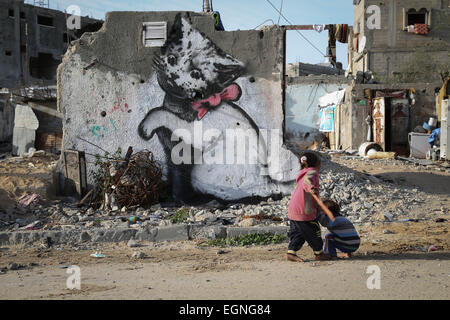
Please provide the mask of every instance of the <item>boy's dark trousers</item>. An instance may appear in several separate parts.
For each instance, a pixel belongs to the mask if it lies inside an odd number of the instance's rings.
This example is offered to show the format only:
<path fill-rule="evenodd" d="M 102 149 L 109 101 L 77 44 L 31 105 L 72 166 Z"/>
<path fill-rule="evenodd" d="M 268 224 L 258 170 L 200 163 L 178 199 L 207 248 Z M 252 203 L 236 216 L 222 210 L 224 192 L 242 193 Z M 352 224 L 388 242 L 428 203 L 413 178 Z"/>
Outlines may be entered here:
<path fill-rule="evenodd" d="M 319 224 L 317 220 L 311 221 L 300 221 L 290 220 L 290 241 L 288 249 L 288 253 L 294 254 L 296 252 L 301 249 L 301 248 L 306 241 L 313 250 L 315 255 L 320 255 L 323 251 L 323 241 L 321 237 L 321 229 Z"/>
<path fill-rule="evenodd" d="M 344 253 L 352 253 L 356 251 L 359 247 L 359 245 L 353 245 L 355 246 L 347 245 L 347 246 L 338 242 L 334 240 L 334 235 L 331 233 L 329 233 L 325 235 L 325 239 L 324 254 L 328 254 L 332 257 L 337 257 L 337 253 L 336 249 Z"/>

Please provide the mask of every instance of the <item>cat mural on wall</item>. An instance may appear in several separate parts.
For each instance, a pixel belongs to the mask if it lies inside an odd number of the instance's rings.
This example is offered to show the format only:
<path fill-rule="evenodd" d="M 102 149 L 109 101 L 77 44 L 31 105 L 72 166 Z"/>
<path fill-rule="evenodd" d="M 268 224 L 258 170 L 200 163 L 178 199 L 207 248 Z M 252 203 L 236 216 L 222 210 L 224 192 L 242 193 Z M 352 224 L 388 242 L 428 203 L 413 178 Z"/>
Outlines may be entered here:
<path fill-rule="evenodd" d="M 245 65 L 219 48 L 209 39 L 191 26 L 187 19 L 178 14 L 175 20 L 165 46 L 161 50 L 161 55 L 154 57 L 154 67 L 159 85 L 166 94 L 162 106 L 150 110 L 140 124 L 138 130 L 140 137 L 148 141 L 156 135 L 164 151 L 168 168 L 168 180 L 172 187 L 173 197 L 183 202 L 190 203 L 211 198 L 239 198 L 239 192 L 244 199 L 253 194 L 239 191 L 246 186 L 239 185 L 239 181 L 255 179 L 264 189 L 267 184 L 277 185 L 268 177 L 257 171 L 267 168 L 265 140 L 260 137 L 259 127 L 248 113 L 237 104 L 242 94 L 242 88 L 235 82 L 245 74 Z M 230 129 L 238 129 L 253 133 L 256 143 L 248 148 L 256 148 L 259 164 L 250 169 L 245 166 L 213 167 L 193 163 L 174 164 L 172 160 L 172 151 L 180 142 L 173 136 L 177 130 L 183 128 L 192 133 L 200 122 L 205 128 L 212 128 L 223 133 L 214 139 L 197 141 L 185 141 L 191 149 L 191 154 L 202 154 L 211 150 L 218 144 L 218 140 L 224 140 L 224 133 Z M 221 179 L 229 184 L 220 183 Z M 216 180 L 210 178 L 215 174 Z"/>

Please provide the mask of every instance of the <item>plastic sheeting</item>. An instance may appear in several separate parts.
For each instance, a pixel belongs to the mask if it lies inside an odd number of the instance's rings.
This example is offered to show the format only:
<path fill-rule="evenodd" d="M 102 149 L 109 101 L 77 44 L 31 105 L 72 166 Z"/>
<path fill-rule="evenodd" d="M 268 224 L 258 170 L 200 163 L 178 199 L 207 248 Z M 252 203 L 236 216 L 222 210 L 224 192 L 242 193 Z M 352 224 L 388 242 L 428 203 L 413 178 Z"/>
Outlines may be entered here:
<path fill-rule="evenodd" d="M 345 89 L 337 91 L 325 95 L 320 98 L 319 99 L 319 106 L 322 107 L 326 107 L 332 105 L 336 106 L 342 103 L 345 97 Z"/>

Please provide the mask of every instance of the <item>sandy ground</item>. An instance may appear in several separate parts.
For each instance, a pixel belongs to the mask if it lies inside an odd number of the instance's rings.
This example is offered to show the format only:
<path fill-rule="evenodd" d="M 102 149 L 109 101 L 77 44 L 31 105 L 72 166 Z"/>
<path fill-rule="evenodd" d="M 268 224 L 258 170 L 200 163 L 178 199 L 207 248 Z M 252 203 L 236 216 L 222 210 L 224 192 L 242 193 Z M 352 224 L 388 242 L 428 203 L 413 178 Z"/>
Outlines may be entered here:
<path fill-rule="evenodd" d="M 410 223 L 386 224 L 358 230 L 363 239 L 363 245 L 353 259 L 324 262 L 315 262 L 310 248 L 306 246 L 298 253 L 307 260 L 303 263 L 288 262 L 283 259 L 287 244 L 241 248 L 224 248 L 204 247 L 201 242 L 146 243 L 135 249 L 128 248 L 125 243 L 104 245 L 86 250 L 68 247 L 47 249 L 12 247 L 0 249 L 0 266 L 13 262 L 26 266 L 26 268 L 0 275 L 0 299 L 112 299 L 123 300 L 156 299 L 191 299 L 195 300 L 260 299 L 292 300 L 301 299 L 450 299 L 450 246 L 448 232 L 448 223 Z M 66 283 L 69 276 L 66 266 L 75 265 L 81 267 L 81 290 L 68 290 Z M 368 267 L 373 265 L 380 267 L 381 289 L 368 289 L 367 282 L 371 274 L 366 273 Z M 145 259 L 135 260 L 130 257 L 136 249 L 147 255 Z M 89 256 L 96 251 L 101 251 L 106 257 L 101 260 Z M 429 245 L 435 245 L 438 251 L 426 252 Z M 218 254 L 221 249 L 225 253 Z"/>
<path fill-rule="evenodd" d="M 48 155 L 44 157 L 38 157 L 19 159 L 9 159 L 0 161 L 0 209 L 5 209 L 13 207 L 21 196 L 28 193 L 35 193 L 39 194 L 44 203 L 49 198 L 48 188 L 52 183 L 53 180 L 51 170 L 55 166 L 58 156 Z"/>

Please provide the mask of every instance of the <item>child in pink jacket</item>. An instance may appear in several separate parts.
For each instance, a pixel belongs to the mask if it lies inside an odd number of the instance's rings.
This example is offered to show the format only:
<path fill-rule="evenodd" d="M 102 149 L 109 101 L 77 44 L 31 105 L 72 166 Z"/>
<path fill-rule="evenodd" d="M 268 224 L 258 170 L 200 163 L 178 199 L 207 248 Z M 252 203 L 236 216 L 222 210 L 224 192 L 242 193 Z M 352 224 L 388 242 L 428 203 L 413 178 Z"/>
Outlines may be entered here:
<path fill-rule="evenodd" d="M 323 205 L 318 197 L 319 191 L 319 183 L 320 159 L 314 153 L 306 152 L 301 156 L 300 160 L 301 170 L 297 178 L 297 186 L 293 193 L 289 206 L 289 213 L 288 217 L 290 221 L 290 241 L 286 258 L 290 261 L 302 262 L 303 260 L 295 253 L 300 250 L 303 245 L 306 241 L 313 250 L 315 255 L 315 260 L 330 260 L 323 252 L 323 243 L 320 226 L 317 219 L 318 205 L 322 208 Z M 327 215 L 331 215 L 330 219 L 334 221 L 334 216 L 327 210 L 323 210 Z"/>

